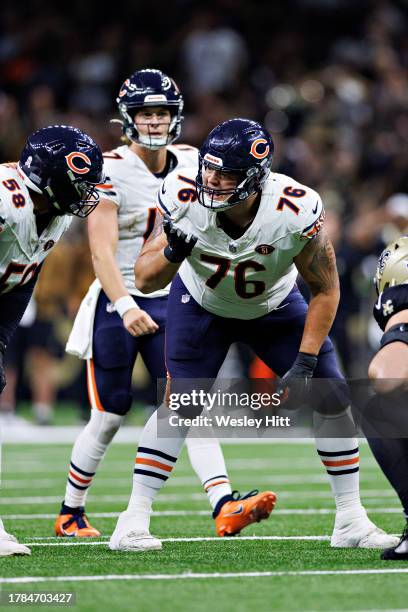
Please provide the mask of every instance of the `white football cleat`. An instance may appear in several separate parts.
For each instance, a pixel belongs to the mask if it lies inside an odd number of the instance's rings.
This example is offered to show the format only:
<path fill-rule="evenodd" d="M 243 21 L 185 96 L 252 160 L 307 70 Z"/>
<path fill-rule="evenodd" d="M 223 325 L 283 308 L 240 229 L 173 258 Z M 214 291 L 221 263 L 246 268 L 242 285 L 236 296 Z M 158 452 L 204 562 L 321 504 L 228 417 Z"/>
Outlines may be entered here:
<path fill-rule="evenodd" d="M 0 532 L 0 557 L 18 555 L 30 555 L 31 551 L 28 547 L 24 545 L 19 543 L 15 537 L 5 532 Z"/>
<path fill-rule="evenodd" d="M 396 546 L 400 540 L 396 537 L 388 534 L 374 524 L 368 517 L 364 509 L 363 513 L 356 516 L 355 512 L 341 512 L 337 513 L 333 532 L 331 538 L 331 546 L 338 548 L 364 548 L 381 549 Z"/>
<path fill-rule="evenodd" d="M 118 520 L 117 524 L 109 542 L 109 548 L 112 550 L 118 550 L 130 552 L 143 552 L 162 549 L 162 544 L 160 540 L 152 536 L 146 528 L 140 524 L 140 521 L 134 516 L 125 511 L 120 514 Z"/>

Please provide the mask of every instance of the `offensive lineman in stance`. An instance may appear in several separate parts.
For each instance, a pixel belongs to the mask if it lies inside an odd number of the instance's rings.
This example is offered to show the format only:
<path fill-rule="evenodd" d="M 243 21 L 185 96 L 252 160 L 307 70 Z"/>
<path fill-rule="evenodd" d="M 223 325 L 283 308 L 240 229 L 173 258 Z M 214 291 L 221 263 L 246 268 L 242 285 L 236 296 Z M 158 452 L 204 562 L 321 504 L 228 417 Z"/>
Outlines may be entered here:
<path fill-rule="evenodd" d="M 43 261 L 70 225 L 73 215 L 83 218 L 92 212 L 98 204 L 99 196 L 95 187 L 104 181 L 102 154 L 97 144 L 86 134 L 77 128 L 62 125 L 42 128 L 29 136 L 18 163 L 0 164 L 0 394 L 6 384 L 3 361 L 6 348 L 23 315 L 32 294 Z M 30 549 L 18 543 L 14 537 L 6 533 L 0 518 L 0 557 L 18 554 L 30 554 Z"/>
<path fill-rule="evenodd" d="M 173 279 L 170 291 L 166 332 L 166 361 L 170 380 L 183 379 L 215 378 L 232 342 L 240 341 L 249 345 L 262 360 L 278 374 L 289 389 L 310 377 L 341 379 L 332 344 L 327 336 L 336 313 L 339 297 L 339 286 L 334 251 L 323 229 L 324 211 L 319 194 L 289 177 L 270 172 L 274 145 L 269 133 L 258 123 L 244 119 L 231 119 L 214 128 L 200 150 L 199 165 L 168 175 L 158 194 L 158 208 L 164 219 L 158 217 L 155 229 L 135 265 L 136 286 L 146 294 L 161 288 Z M 331 545 L 335 547 L 381 547 L 394 544 L 396 540 L 377 528 L 368 518 L 359 497 L 359 459 L 358 444 L 355 438 L 330 438 L 334 421 L 341 432 L 347 419 L 346 408 L 334 396 L 332 404 L 338 409 L 333 418 L 316 417 L 319 436 L 316 440 L 318 452 L 327 470 L 336 502 L 337 511 Z M 169 471 L 173 468 L 182 446 L 188 427 L 171 428 L 167 406 L 161 406 L 146 425 L 140 444 L 166 456 Z M 110 541 L 113 550 L 129 528 L 133 532 L 148 532 L 151 505 L 159 487 L 142 473 L 135 476 L 131 500 L 139 500 L 139 512 L 132 524 L 123 525 L 120 518 Z M 229 532 L 231 524 L 224 499 L 213 511 L 218 528 Z M 312 295 L 309 308 L 295 285 L 298 270 L 309 285 Z M 160 419 L 160 438 L 157 434 L 157 423 Z"/>
<path fill-rule="evenodd" d="M 408 402 L 407 384 L 408 380 L 408 237 L 404 236 L 386 247 L 379 258 L 376 276 L 376 285 L 379 296 L 373 310 L 374 316 L 383 333 L 380 349 L 371 361 L 369 368 L 369 376 L 374 382 L 377 394 L 371 401 L 374 409 L 378 411 L 381 419 L 389 419 L 397 425 L 398 431 L 401 431 L 406 420 L 404 416 Z M 399 496 L 407 524 L 397 546 L 385 549 L 380 557 L 385 560 L 408 560 L 408 433 L 405 427 L 403 438 L 387 438 L 383 436 L 369 439 L 371 449 L 384 473 Z M 402 413 L 398 414 L 398 406 L 402 406 Z M 398 423 L 399 416 L 403 418 L 402 422 Z"/>
<path fill-rule="evenodd" d="M 66 350 L 87 360 L 88 389 L 92 409 L 89 422 L 76 440 L 72 453 L 64 501 L 55 524 L 55 531 L 58 536 L 90 537 L 99 535 L 99 531 L 90 525 L 85 514 L 85 499 L 98 467 L 110 443 L 131 407 L 131 378 L 136 356 L 140 353 L 153 380 L 166 378 L 164 355 L 164 336 L 169 288 L 164 285 L 146 297 L 134 287 L 134 262 L 153 228 L 157 212 L 155 201 L 157 192 L 167 174 L 173 170 L 180 172 L 196 163 L 198 152 L 194 147 L 172 144 L 180 135 L 183 99 L 175 82 L 159 70 L 146 69 L 135 72 L 122 85 L 117 100 L 123 132 L 129 142 L 104 155 L 107 183 L 100 188 L 101 201 L 97 213 L 89 222 L 89 237 L 94 267 L 97 279 L 91 286 L 81 305 Z M 213 508 L 222 499 L 232 497 L 231 489 L 220 445 L 215 438 L 192 437 L 186 441 L 190 460 L 206 491 Z M 174 457 L 156 452 L 144 444 L 139 446 L 134 472 L 136 478 L 142 474 L 150 481 L 162 483 L 167 479 L 169 470 L 166 463 Z M 145 550 L 158 547 L 157 541 L 138 533 L 125 538 L 118 546 L 123 550 Z M 131 503 L 122 521 L 138 512 L 139 501 Z M 241 521 L 241 528 L 252 521 Z"/>

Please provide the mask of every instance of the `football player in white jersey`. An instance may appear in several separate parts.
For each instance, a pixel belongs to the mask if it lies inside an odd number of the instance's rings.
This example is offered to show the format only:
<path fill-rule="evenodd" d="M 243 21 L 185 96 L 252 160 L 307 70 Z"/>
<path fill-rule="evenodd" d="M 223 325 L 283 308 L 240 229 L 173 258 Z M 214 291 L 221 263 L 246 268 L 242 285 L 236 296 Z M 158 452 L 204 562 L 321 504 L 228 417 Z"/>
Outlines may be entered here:
<path fill-rule="evenodd" d="M 98 146 L 87 134 L 76 128 L 62 125 L 45 127 L 35 132 L 28 138 L 18 163 L 0 164 L 0 394 L 6 384 L 3 359 L 7 346 L 23 315 L 32 294 L 43 261 L 70 225 L 72 215 L 84 218 L 96 208 L 99 198 L 96 186 L 104 181 L 102 154 Z M 30 554 L 30 550 L 5 531 L 3 523 L 0 518 L 0 557 L 18 554 Z"/>
<path fill-rule="evenodd" d="M 300 391 L 311 376 L 342 380 L 331 341 L 327 335 L 334 319 L 339 299 L 339 284 L 333 248 L 323 229 L 324 212 L 321 199 L 315 191 L 286 176 L 270 172 L 274 144 L 269 133 L 258 123 L 244 119 L 232 119 L 214 128 L 200 150 L 199 166 L 172 173 L 164 182 L 158 196 L 158 208 L 165 220 L 159 218 L 150 239 L 144 246 L 135 267 L 135 284 L 144 294 L 160 289 L 173 279 L 169 297 L 166 333 L 166 362 L 171 390 L 174 383 L 192 381 L 193 388 L 197 379 L 215 379 L 231 342 L 238 341 L 248 344 L 263 361 L 283 378 L 280 388 Z M 333 433 L 350 431 L 346 402 L 330 396 L 326 403 L 337 412 L 329 419 L 315 411 L 314 420 L 318 433 L 316 440 L 318 452 L 329 476 L 335 499 L 337 510 L 331 545 L 335 547 L 380 547 L 394 544 L 396 540 L 376 527 L 368 518 L 359 497 L 359 460 L 358 441 L 353 437 L 334 437 Z M 167 407 L 162 405 L 146 425 L 139 445 L 167 455 L 168 470 L 174 466 L 189 427 L 173 427 Z M 109 546 L 116 550 L 118 541 L 127 531 L 148 533 L 150 509 L 158 490 L 145 475 L 139 474 L 132 492 L 133 503 L 140 499 L 140 514 L 133 523 L 123 523 L 120 516 Z M 227 501 L 214 510 L 217 528 L 227 534 L 235 533 L 235 521 L 245 510 L 239 502 Z M 312 296 L 308 307 L 295 283 L 298 271 L 309 285 Z M 160 419 L 160 436 L 155 432 Z"/>
<path fill-rule="evenodd" d="M 107 182 L 100 190 L 101 200 L 98 210 L 89 223 L 90 246 L 97 278 L 84 298 L 67 345 L 67 351 L 87 360 L 88 388 L 92 410 L 90 420 L 76 441 L 72 452 L 64 501 L 55 524 L 56 535 L 82 537 L 99 536 L 99 531 L 90 525 L 85 513 L 86 496 L 100 462 L 131 406 L 131 378 L 136 356 L 140 353 L 153 380 L 166 378 L 164 355 L 164 331 L 166 319 L 168 287 L 163 287 L 146 297 L 134 287 L 134 263 L 153 227 L 157 211 L 155 203 L 157 192 L 167 174 L 173 170 L 180 172 L 196 163 L 198 152 L 194 147 L 172 144 L 179 135 L 182 117 L 183 99 L 175 82 L 159 70 L 146 69 L 135 72 L 122 84 L 117 101 L 123 130 L 127 143 L 104 155 Z M 222 497 L 231 497 L 231 489 L 221 448 L 217 440 L 194 437 L 187 441 L 189 456 L 214 508 Z M 168 478 L 167 456 L 158 454 L 147 447 L 140 446 L 134 469 L 136 479 L 140 473 L 159 485 Z M 144 549 L 157 547 L 157 541 L 132 536 L 121 548 Z M 127 516 L 139 511 L 137 504 L 128 508 Z"/>

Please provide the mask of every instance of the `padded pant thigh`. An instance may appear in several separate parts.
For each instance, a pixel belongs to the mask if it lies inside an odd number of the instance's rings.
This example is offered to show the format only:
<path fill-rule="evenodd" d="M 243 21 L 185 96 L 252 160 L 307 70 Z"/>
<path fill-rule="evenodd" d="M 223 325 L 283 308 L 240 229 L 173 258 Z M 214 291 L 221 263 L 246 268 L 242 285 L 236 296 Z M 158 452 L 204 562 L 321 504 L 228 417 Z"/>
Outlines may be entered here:
<path fill-rule="evenodd" d="M 102 368 L 110 370 L 111 369 L 130 367 L 130 363 L 131 357 L 128 344 L 130 336 L 124 327 L 122 325 L 118 326 L 101 327 L 94 332 L 93 348 L 93 355 L 94 363 Z"/>
<path fill-rule="evenodd" d="M 134 362 L 137 353 L 136 340 L 120 325 L 103 327 L 96 329 L 94 334 L 93 353 L 94 381 L 99 399 L 103 410 L 119 415 L 125 415 L 130 409 L 132 404 L 131 379 Z M 132 351 L 132 342 L 135 346 Z"/>

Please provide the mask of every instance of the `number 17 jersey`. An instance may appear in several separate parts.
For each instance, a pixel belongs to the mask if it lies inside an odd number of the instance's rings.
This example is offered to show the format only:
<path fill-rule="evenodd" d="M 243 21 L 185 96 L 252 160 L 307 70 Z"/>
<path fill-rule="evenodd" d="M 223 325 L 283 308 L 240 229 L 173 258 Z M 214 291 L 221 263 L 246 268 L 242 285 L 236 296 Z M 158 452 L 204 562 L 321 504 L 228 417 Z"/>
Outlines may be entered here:
<path fill-rule="evenodd" d="M 198 204 L 195 188 L 197 168 L 193 167 L 170 173 L 158 193 L 158 207 L 161 212 L 170 216 L 176 226 L 185 232 L 194 234 L 198 239 L 192 253 L 182 264 L 179 270 L 180 277 L 191 295 L 202 307 L 219 316 L 240 319 L 253 319 L 263 316 L 278 306 L 290 292 L 296 280 L 297 271 L 293 261 L 307 243 L 317 235 L 323 225 L 324 213 L 322 202 L 317 192 L 282 174 L 272 173 L 264 184 L 258 209 L 255 218 L 240 238 L 231 238 L 220 225 L 217 213 Z"/>

